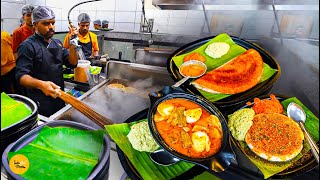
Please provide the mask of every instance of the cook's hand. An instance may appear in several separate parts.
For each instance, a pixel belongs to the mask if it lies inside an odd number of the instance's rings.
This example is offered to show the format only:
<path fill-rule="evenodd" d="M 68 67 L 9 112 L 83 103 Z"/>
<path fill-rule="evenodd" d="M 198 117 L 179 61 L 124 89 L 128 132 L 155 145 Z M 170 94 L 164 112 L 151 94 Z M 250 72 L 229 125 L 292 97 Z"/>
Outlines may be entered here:
<path fill-rule="evenodd" d="M 73 26 L 73 27 L 68 26 L 69 30 L 70 37 L 75 36 L 73 35 L 78 35 L 79 32 L 77 28 Z"/>
<path fill-rule="evenodd" d="M 60 91 L 59 93 L 60 87 L 53 83 L 54 82 L 48 81 L 43 81 L 41 89 L 43 93 L 47 96 L 51 96 L 52 98 L 56 98 L 61 95 Z"/>
<path fill-rule="evenodd" d="M 73 45 L 77 47 L 79 46 L 78 43 L 78 37 L 74 38 L 70 40 L 70 45 Z"/>

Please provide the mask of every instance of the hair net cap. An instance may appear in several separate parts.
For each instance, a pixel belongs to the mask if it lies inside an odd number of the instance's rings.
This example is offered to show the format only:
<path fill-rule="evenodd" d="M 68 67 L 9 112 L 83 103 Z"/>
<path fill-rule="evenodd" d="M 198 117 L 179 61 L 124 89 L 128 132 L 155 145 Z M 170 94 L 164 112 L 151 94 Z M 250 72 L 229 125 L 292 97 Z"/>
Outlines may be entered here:
<path fill-rule="evenodd" d="M 109 21 L 105 20 L 103 20 L 102 22 L 102 26 L 103 25 L 109 24 Z"/>
<path fill-rule="evenodd" d="M 79 14 L 77 21 L 78 19 L 78 23 L 86 22 L 90 22 L 91 20 L 88 14 L 86 13 L 83 13 Z"/>
<path fill-rule="evenodd" d="M 46 7 L 42 6 L 39 6 L 32 11 L 32 16 L 33 22 L 37 22 L 41 20 L 45 20 L 54 19 L 55 17 L 55 16 L 54 12 L 50 9 Z"/>
<path fill-rule="evenodd" d="M 35 7 L 29 4 L 28 4 L 23 6 L 21 11 L 22 15 L 29 14 L 27 13 L 32 13 L 32 12 L 34 8 Z"/>
<path fill-rule="evenodd" d="M 101 21 L 102 20 L 98 19 L 94 21 L 93 20 L 93 24 L 101 25 Z"/>

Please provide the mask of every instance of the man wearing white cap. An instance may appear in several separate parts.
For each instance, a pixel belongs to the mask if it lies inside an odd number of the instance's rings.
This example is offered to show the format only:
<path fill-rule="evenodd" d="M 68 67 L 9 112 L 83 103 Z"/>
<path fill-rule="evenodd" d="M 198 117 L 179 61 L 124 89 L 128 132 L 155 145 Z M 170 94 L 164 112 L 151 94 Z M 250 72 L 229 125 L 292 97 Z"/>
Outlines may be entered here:
<path fill-rule="evenodd" d="M 29 97 L 35 101 L 40 103 L 39 109 L 39 114 L 43 115 L 48 117 L 65 106 L 64 102 L 58 98 L 59 94 L 59 89 L 64 90 L 63 69 L 63 64 L 71 68 L 75 68 L 78 62 L 78 56 L 75 49 L 76 45 L 71 45 L 69 51 L 63 48 L 60 41 L 52 38 L 55 31 L 55 15 L 53 11 L 47 7 L 39 6 L 32 11 L 33 25 L 35 28 L 35 33 L 23 42 L 18 48 L 18 57 L 16 65 L 17 70 L 15 75 L 16 81 L 25 88 L 25 95 Z"/>
<path fill-rule="evenodd" d="M 102 20 L 98 19 L 93 22 L 93 23 L 95 30 L 97 30 L 101 28 L 101 21 Z"/>
<path fill-rule="evenodd" d="M 17 50 L 19 45 L 26 39 L 34 33 L 32 22 L 32 17 L 31 19 L 32 10 L 35 8 L 31 5 L 28 4 L 23 6 L 21 11 L 22 15 L 22 19 L 24 22 L 19 28 L 15 29 L 12 35 L 12 47 L 15 58 L 17 55 Z"/>
<path fill-rule="evenodd" d="M 73 36 L 77 35 L 79 39 L 78 40 L 78 44 L 81 45 L 81 48 L 86 59 L 88 60 L 92 57 L 94 57 L 98 56 L 99 48 L 98 44 L 97 35 L 89 31 L 89 28 L 91 20 L 88 14 L 86 13 L 82 13 L 78 16 L 78 20 L 79 30 L 75 30 L 75 28 L 70 28 L 69 26 L 70 31 L 69 32 L 65 37 L 63 46 L 66 48 L 70 48 L 70 40 L 71 40 Z"/>
<path fill-rule="evenodd" d="M 108 28 L 109 21 L 105 20 L 103 20 L 102 23 L 102 28 Z"/>

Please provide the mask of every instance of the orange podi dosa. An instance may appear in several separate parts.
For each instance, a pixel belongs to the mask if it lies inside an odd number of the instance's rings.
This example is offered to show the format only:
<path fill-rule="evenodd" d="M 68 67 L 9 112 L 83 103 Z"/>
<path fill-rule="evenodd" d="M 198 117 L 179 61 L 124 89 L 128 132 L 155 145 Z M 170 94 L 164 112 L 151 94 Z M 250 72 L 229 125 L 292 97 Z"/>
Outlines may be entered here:
<path fill-rule="evenodd" d="M 202 158 L 210 156 L 218 152 L 220 148 L 222 143 L 222 139 L 223 135 L 220 120 L 216 116 L 211 114 L 199 105 L 195 103 L 185 99 L 179 98 L 170 99 L 160 103 L 157 108 L 157 111 L 154 117 L 155 122 L 157 130 L 167 145 L 173 148 L 177 152 L 189 157 L 196 158 Z"/>
<path fill-rule="evenodd" d="M 255 49 L 250 49 L 245 52 L 234 59 L 230 61 L 218 68 L 211 71 L 193 82 L 192 83 L 196 88 L 212 93 L 219 94 L 217 93 L 226 94 L 235 94 L 243 92 L 255 86 L 260 81 L 263 71 L 263 60 L 259 53 Z"/>
<path fill-rule="evenodd" d="M 284 115 L 277 113 L 271 113 L 267 114 L 263 113 L 254 116 L 253 120 L 253 124 L 250 128 L 245 137 L 245 141 L 250 149 L 259 156 L 270 161 L 286 161 L 290 160 L 295 157 L 299 154 L 303 147 L 303 143 L 304 137 L 303 133 L 299 126 L 295 121 Z"/>

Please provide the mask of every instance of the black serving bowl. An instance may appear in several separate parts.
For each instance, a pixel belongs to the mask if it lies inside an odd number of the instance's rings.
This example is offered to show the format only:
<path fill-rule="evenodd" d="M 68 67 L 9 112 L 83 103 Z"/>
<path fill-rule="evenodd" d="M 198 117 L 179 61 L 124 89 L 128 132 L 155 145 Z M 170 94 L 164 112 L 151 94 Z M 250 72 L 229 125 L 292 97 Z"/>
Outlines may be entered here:
<path fill-rule="evenodd" d="M 33 112 L 28 116 L 21 120 L 5 128 L 1 129 L 1 154 L 2 154 L 5 148 L 11 143 L 15 141 L 22 136 L 33 129 L 33 128 L 37 127 L 38 107 L 34 101 L 27 97 L 21 95 L 15 94 L 8 94 L 8 96 L 9 96 L 15 100 L 21 102 Z"/>
<path fill-rule="evenodd" d="M 154 92 L 149 94 L 151 103 L 148 113 L 148 122 L 151 133 L 158 145 L 173 157 L 175 157 L 181 160 L 185 161 L 199 165 L 203 167 L 210 172 L 219 177 L 223 179 L 231 179 L 235 177 L 234 174 L 243 174 L 243 177 L 250 178 L 254 178 L 253 175 L 243 172 L 239 168 L 238 172 L 233 170 L 238 168 L 233 168 L 232 174 L 226 170 L 231 166 L 235 166 L 234 165 L 236 161 L 234 153 L 231 148 L 229 141 L 229 131 L 227 127 L 227 123 L 224 117 L 220 111 L 211 103 L 202 97 L 190 94 L 184 93 L 175 89 L 171 87 L 165 86 L 162 90 L 158 92 Z M 168 145 L 167 145 L 158 132 L 155 124 L 154 117 L 156 113 L 158 105 L 162 102 L 169 99 L 176 99 L 174 98 L 185 99 L 199 105 L 211 114 L 217 116 L 220 121 L 222 128 L 222 143 L 219 151 L 211 156 L 203 158 L 192 158 L 184 155 L 176 151 Z"/>
<path fill-rule="evenodd" d="M 9 145 L 4 151 L 2 155 L 2 163 L 5 170 L 8 174 L 9 178 L 20 180 L 24 179 L 20 176 L 14 173 L 10 170 L 9 165 L 7 153 L 9 152 L 13 152 L 17 151 L 32 142 L 37 136 L 40 131 L 44 126 L 55 127 L 69 127 L 77 129 L 86 130 L 95 130 L 95 129 L 89 126 L 79 123 L 71 121 L 63 120 L 59 120 L 43 124 L 23 136 L 15 142 Z M 110 162 L 110 154 L 111 146 L 109 137 L 105 135 L 104 138 L 104 144 L 103 149 L 99 157 L 99 161 L 90 174 L 87 178 L 88 179 L 108 179 L 108 174 Z"/>
<path fill-rule="evenodd" d="M 8 134 L 14 130 L 21 127 L 26 126 L 24 125 L 28 124 L 32 121 L 33 121 L 37 118 L 38 112 L 38 107 L 35 102 L 31 99 L 25 96 L 20 95 L 16 94 L 9 94 L 7 95 L 17 101 L 21 102 L 27 106 L 32 112 L 30 115 L 19 121 L 5 128 L 1 129 L 1 133 Z"/>
<path fill-rule="evenodd" d="M 259 52 L 264 62 L 264 63 L 268 64 L 271 68 L 278 70 L 274 75 L 265 81 L 260 83 L 248 90 L 242 93 L 234 94 L 230 96 L 217 101 L 211 102 L 220 109 L 222 108 L 225 109 L 232 108 L 239 104 L 248 100 L 253 97 L 269 93 L 273 85 L 280 76 L 281 72 L 280 66 L 278 62 L 267 52 L 262 48 L 257 45 L 247 41 L 234 36 L 230 36 L 231 38 L 236 44 L 241 46 L 246 49 L 254 49 Z M 178 49 L 172 54 L 168 57 L 167 62 L 167 69 L 174 81 L 180 81 L 183 77 L 179 72 L 179 68 L 175 64 L 172 58 L 192 51 L 200 47 L 212 39 L 217 36 L 210 36 L 212 37 L 207 37 L 190 43 L 185 45 Z M 180 86 L 184 91 L 203 97 L 203 95 L 192 85 L 188 83 L 184 83 L 184 84 Z"/>
<path fill-rule="evenodd" d="M 142 180 L 142 178 L 139 173 L 135 168 L 123 151 L 116 145 L 116 148 L 119 159 L 122 166 L 126 173 L 130 179 L 135 180 Z M 202 167 L 198 165 L 196 165 L 192 167 L 192 168 L 178 176 L 172 179 L 174 180 L 189 179 L 193 179 L 194 177 L 199 175 L 205 171 L 206 170 Z M 133 115 L 126 120 L 125 123 L 129 123 L 141 120 L 142 119 L 146 119 L 148 114 L 149 108 L 146 109 L 141 111 Z M 120 178 L 123 180 L 124 180 L 124 178 Z"/>

